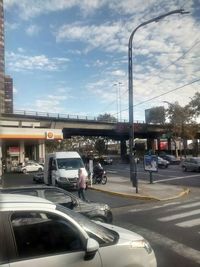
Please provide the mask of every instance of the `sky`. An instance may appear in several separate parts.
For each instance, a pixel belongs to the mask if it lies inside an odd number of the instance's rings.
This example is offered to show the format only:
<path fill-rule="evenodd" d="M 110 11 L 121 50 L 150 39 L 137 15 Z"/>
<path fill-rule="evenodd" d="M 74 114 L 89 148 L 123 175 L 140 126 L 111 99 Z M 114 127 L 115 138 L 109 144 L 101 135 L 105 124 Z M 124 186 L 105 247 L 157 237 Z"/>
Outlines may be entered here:
<path fill-rule="evenodd" d="M 200 92 L 200 0 L 58 0 L 4 0 L 5 38 L 5 72 L 13 78 L 14 92 L 14 110 L 20 110 L 66 114 L 74 116 L 93 118 L 106 113 L 110 114 L 121 121 L 128 120 L 129 116 L 128 63 L 128 44 L 130 35 L 137 26 L 144 22 L 170 11 L 182 8 L 191 13 L 182 15 L 178 14 L 171 15 L 157 22 L 151 23 L 137 30 L 133 38 L 133 96 L 134 112 L 134 121 L 145 121 L 145 109 L 157 106 L 163 106 L 167 108 L 166 100 L 171 103 L 178 101 L 182 107 L 189 102 L 196 92 Z"/>

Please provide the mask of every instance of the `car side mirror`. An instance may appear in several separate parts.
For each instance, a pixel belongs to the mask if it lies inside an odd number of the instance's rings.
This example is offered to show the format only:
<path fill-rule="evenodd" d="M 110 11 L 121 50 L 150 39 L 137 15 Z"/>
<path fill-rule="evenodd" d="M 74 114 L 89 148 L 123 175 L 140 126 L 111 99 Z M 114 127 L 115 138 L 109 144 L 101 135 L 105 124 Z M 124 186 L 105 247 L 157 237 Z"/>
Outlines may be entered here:
<path fill-rule="evenodd" d="M 93 259 L 95 255 L 99 248 L 99 243 L 95 240 L 91 238 L 90 238 L 87 240 L 86 251 L 84 259 L 85 261 Z"/>

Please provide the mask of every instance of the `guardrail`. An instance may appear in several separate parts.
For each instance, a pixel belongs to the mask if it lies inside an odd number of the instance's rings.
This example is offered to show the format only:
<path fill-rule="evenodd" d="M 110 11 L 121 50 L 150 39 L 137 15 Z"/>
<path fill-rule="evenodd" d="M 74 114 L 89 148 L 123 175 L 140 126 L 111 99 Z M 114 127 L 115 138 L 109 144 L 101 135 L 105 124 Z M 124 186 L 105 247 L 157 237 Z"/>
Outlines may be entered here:
<path fill-rule="evenodd" d="M 89 116 L 79 115 L 57 113 L 41 112 L 37 111 L 21 110 L 14 110 L 12 114 L 10 112 L 9 115 L 16 115 L 31 116 L 42 117 L 58 119 L 80 120 L 93 121 L 105 122 L 112 123 L 128 123 L 128 120 L 119 121 L 111 119 L 105 120 L 107 119 L 98 119 L 98 117 Z M 137 121 L 134 123 L 144 123 L 144 121 Z M 6 113 L 5 115 L 7 115 Z"/>

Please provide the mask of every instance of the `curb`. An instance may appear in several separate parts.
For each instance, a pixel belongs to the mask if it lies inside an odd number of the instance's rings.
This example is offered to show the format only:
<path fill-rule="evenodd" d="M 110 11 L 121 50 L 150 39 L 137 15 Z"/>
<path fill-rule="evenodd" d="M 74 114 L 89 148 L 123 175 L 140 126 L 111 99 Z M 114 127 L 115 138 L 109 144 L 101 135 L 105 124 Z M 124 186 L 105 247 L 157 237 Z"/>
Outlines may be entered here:
<path fill-rule="evenodd" d="M 126 198 L 137 199 L 147 200 L 162 201 L 172 200 L 178 198 L 185 196 L 183 195 L 188 195 L 190 191 L 191 190 L 187 188 L 183 188 L 183 191 L 177 195 L 172 197 L 166 198 L 158 198 L 153 196 L 143 195 L 138 194 L 138 195 L 127 194 L 118 192 L 110 191 L 103 189 L 93 187 L 89 186 L 88 189 L 89 189 L 101 192 L 111 194 L 109 195 L 114 195 Z"/>

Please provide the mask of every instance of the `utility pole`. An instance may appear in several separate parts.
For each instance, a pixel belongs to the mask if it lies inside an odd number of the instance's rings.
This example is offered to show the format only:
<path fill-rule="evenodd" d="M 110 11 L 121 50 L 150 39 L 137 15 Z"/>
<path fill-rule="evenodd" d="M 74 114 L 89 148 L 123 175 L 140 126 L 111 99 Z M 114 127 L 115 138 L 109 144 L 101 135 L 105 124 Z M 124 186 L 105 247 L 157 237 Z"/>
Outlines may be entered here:
<path fill-rule="evenodd" d="M 157 22 L 162 19 L 168 16 L 175 14 L 186 14 L 190 12 L 185 12 L 184 9 L 179 9 L 161 15 L 159 16 L 144 22 L 137 26 L 130 35 L 128 49 L 128 64 L 129 84 L 129 143 L 130 163 L 130 179 L 134 188 L 136 188 L 136 193 L 138 193 L 138 188 L 137 171 L 135 159 L 133 151 L 134 145 L 134 127 L 133 106 L 133 79 L 132 58 L 132 43 L 134 35 L 138 29 L 144 26 L 153 22 Z"/>

